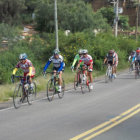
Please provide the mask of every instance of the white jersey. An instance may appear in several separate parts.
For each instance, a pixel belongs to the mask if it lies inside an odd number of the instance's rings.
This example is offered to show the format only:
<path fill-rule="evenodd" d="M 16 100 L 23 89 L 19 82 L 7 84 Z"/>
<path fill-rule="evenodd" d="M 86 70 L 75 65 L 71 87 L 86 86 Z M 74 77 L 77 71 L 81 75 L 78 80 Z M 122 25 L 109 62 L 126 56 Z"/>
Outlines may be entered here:
<path fill-rule="evenodd" d="M 63 58 L 60 54 L 58 59 L 57 59 L 53 56 L 50 57 L 49 61 L 53 63 L 54 67 L 59 68 L 57 67 L 61 67 L 60 66 L 63 61 Z"/>

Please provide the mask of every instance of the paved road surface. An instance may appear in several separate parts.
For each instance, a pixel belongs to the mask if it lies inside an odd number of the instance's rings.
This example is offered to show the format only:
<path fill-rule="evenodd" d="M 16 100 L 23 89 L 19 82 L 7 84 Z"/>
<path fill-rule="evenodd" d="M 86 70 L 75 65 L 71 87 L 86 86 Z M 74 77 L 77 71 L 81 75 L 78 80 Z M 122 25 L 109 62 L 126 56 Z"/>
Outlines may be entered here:
<path fill-rule="evenodd" d="M 91 139 L 98 140 L 140 140 L 140 80 L 135 80 L 133 74 L 124 73 L 118 76 L 116 80 L 112 83 L 107 84 L 102 81 L 94 84 L 94 89 L 91 93 L 81 94 L 80 90 L 76 91 L 73 90 L 66 93 L 63 99 L 59 99 L 56 97 L 54 101 L 48 102 L 46 99 L 36 102 L 31 106 L 26 105 L 16 110 L 15 109 L 3 110 L 0 111 L 0 140 L 71 140 L 87 140 Z"/>

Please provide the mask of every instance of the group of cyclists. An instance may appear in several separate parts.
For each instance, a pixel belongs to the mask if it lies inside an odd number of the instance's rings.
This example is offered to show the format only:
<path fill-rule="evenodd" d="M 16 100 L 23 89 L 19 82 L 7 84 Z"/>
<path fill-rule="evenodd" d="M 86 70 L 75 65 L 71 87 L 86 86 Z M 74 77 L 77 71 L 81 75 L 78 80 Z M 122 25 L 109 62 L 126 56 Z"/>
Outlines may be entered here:
<path fill-rule="evenodd" d="M 93 79 L 92 75 L 93 69 L 93 61 L 92 56 L 88 54 L 88 50 L 86 49 L 80 49 L 75 57 L 71 67 L 71 68 L 73 71 L 75 67 L 77 71 L 77 75 L 81 70 L 84 65 L 86 67 L 87 75 L 88 78 L 90 83 L 90 89 L 93 89 Z M 54 74 L 58 74 L 59 76 L 59 83 L 58 92 L 61 92 L 62 80 L 62 74 L 64 70 L 65 65 L 64 60 L 62 55 L 60 55 L 60 51 L 56 49 L 53 52 L 53 56 L 51 56 L 44 67 L 43 71 L 44 75 L 46 71 L 51 63 L 53 63 L 53 70 Z M 26 53 L 24 53 L 19 55 L 19 61 L 13 71 L 12 75 L 12 79 L 14 79 L 16 73 L 19 68 L 20 68 L 23 70 L 25 78 L 26 76 L 32 88 L 32 79 L 35 75 L 35 69 L 32 63 L 27 57 Z M 116 75 L 118 63 L 118 54 L 113 50 L 109 50 L 104 60 L 104 64 L 113 66 L 112 67 L 112 77 L 116 78 Z M 139 64 L 140 64 L 140 48 L 137 48 L 137 50 L 132 52 L 129 57 L 129 61 L 132 61 L 132 63 L 135 63 L 135 66 Z"/>

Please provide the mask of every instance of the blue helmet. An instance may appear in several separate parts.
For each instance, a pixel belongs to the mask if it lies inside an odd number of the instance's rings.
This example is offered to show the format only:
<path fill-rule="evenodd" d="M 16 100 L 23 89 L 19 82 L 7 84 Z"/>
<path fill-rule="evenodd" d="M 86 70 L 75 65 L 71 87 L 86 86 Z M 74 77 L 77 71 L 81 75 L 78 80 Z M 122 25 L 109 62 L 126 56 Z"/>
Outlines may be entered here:
<path fill-rule="evenodd" d="M 19 59 L 22 60 L 26 60 L 27 58 L 27 54 L 25 53 L 21 54 L 20 53 Z"/>

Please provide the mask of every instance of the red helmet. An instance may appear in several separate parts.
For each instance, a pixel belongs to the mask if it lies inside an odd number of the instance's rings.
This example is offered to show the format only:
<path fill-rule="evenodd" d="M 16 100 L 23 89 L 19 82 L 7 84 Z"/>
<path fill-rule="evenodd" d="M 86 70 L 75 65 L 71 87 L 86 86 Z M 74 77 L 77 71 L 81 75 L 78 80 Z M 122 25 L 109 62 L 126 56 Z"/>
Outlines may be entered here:
<path fill-rule="evenodd" d="M 140 50 L 136 50 L 137 53 L 140 53 Z"/>

